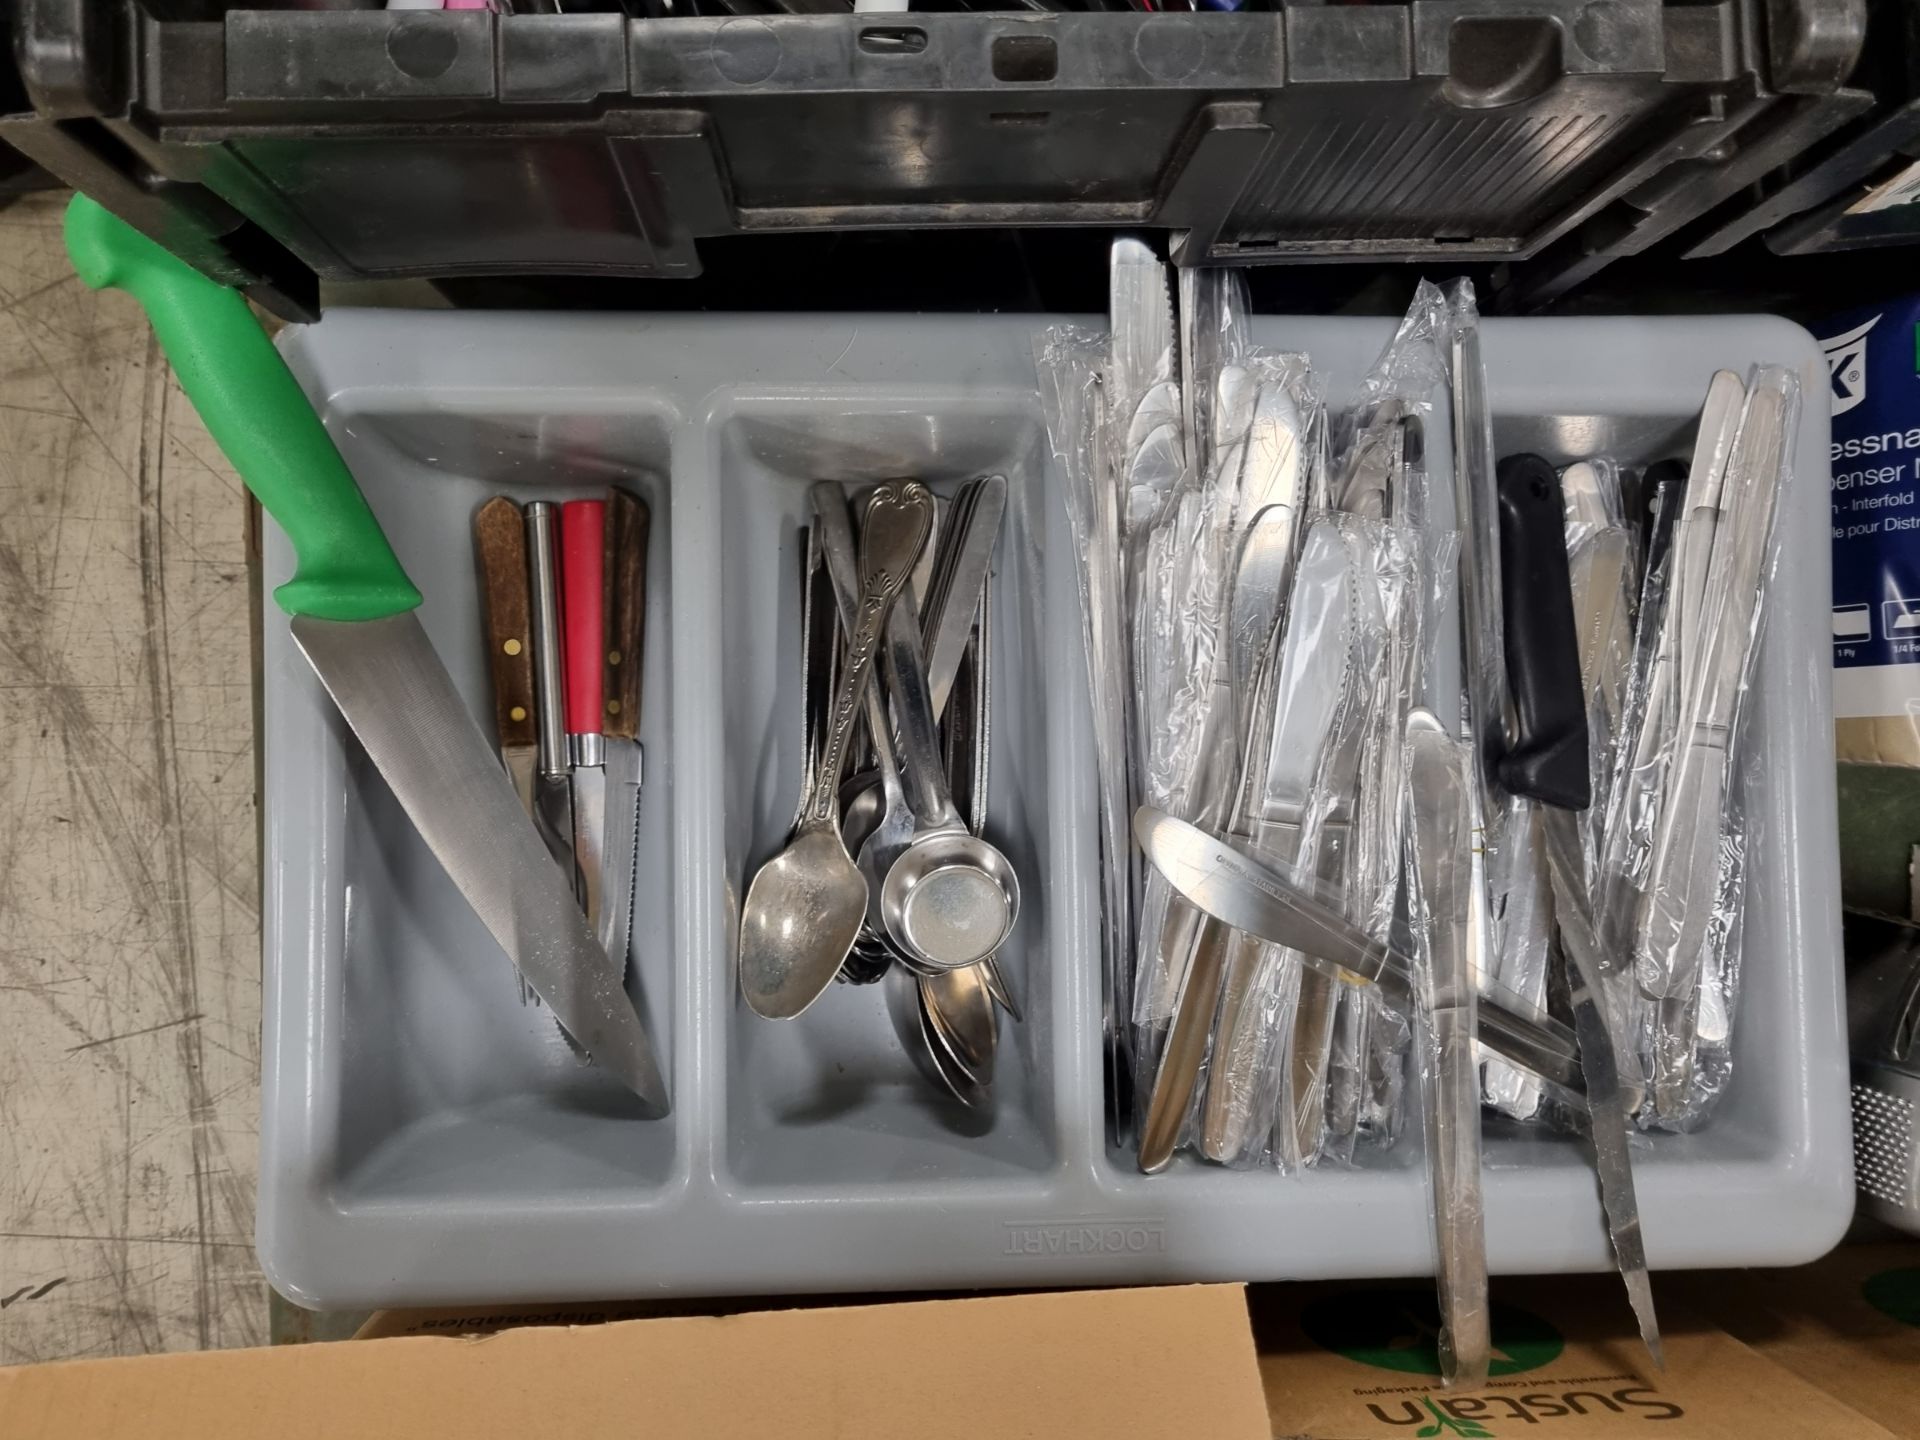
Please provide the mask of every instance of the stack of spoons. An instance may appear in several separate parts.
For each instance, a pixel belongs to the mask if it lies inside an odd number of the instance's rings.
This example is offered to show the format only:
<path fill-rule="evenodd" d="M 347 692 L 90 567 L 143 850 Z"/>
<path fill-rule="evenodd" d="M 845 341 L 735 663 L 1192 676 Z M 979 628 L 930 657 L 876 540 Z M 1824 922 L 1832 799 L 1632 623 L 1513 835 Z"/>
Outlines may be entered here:
<path fill-rule="evenodd" d="M 1017 921 L 1021 890 L 1011 864 L 983 835 L 991 746 L 991 566 L 1006 499 L 1006 479 L 992 475 L 968 483 L 944 502 L 919 481 L 890 481 L 857 497 L 861 528 L 857 540 L 844 486 L 824 481 L 812 490 L 813 523 L 803 531 L 801 680 L 804 771 L 801 796 L 788 844 L 756 872 L 741 913 L 739 966 L 741 988 L 749 1007 L 767 1018 L 792 1019 L 836 981 L 881 984 L 902 1046 L 932 1085 L 971 1107 L 989 1100 L 997 1039 L 997 1007 L 1019 1014 L 996 957 Z"/>

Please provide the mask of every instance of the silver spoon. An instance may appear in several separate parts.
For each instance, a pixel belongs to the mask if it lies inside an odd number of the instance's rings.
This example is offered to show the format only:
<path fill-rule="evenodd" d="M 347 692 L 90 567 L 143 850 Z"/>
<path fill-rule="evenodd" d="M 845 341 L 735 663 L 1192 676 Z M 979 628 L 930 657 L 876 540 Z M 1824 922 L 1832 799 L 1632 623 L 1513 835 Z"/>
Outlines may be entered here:
<path fill-rule="evenodd" d="M 884 484 L 875 492 L 864 520 L 857 563 L 861 579 L 859 621 L 849 641 L 847 662 L 831 710 L 825 748 L 818 770 L 809 778 L 801 820 L 786 848 L 759 868 L 749 888 L 741 917 L 739 965 L 742 992 L 753 1011 L 771 1019 L 797 1016 L 827 988 L 852 947 L 867 907 L 867 884 L 848 853 L 839 828 L 838 789 L 848 741 L 871 674 L 874 656 L 898 595 L 924 545 L 933 510 L 931 493 L 917 481 Z M 830 555 L 839 540 L 831 531 L 822 531 L 822 542 Z"/>
<path fill-rule="evenodd" d="M 990 1088 L 971 1071 L 957 1053 L 948 1035 L 935 1020 L 929 1008 L 927 994 L 923 981 L 916 985 L 916 993 L 921 1021 L 930 1055 L 939 1069 L 949 1091 L 965 1106 L 976 1109 L 986 1107 L 990 1099 Z"/>
<path fill-rule="evenodd" d="M 983 966 L 973 966 L 936 976 L 919 978 L 921 999 L 936 1039 L 984 1091 L 992 1083 L 997 1042 L 997 1011 Z"/>
<path fill-rule="evenodd" d="M 877 687 L 870 687 L 866 697 L 866 729 L 875 764 L 865 789 L 847 798 L 843 823 L 849 843 L 855 847 L 856 864 L 868 883 L 868 910 L 863 933 L 884 944 L 884 927 L 878 900 L 887 869 L 911 840 L 915 825 L 899 775 L 887 707 Z M 850 629 L 858 610 L 857 577 L 851 564 L 852 536 L 844 492 L 831 482 L 821 482 L 812 491 L 817 530 L 825 537 L 826 568 L 844 624 Z M 911 589 L 898 597 L 894 606 L 911 623 L 918 625 Z"/>
<path fill-rule="evenodd" d="M 962 821 L 949 794 L 935 729 L 918 627 L 897 610 L 888 623 L 885 665 L 899 723 L 904 781 L 916 824 L 913 838 L 888 869 L 881 891 L 881 912 L 887 934 L 904 954 L 926 966 L 947 970 L 977 964 L 993 954 L 1010 934 L 1018 914 L 1019 885 L 1011 865 L 997 848 L 971 832 Z"/>
<path fill-rule="evenodd" d="M 1011 932 L 1019 904 L 1018 880 L 1002 853 L 967 828 L 951 800 L 941 755 L 920 632 L 909 613 L 897 609 L 888 622 L 884 664 L 899 730 L 902 776 L 915 823 L 913 838 L 889 865 L 880 893 L 880 913 L 887 934 L 899 951 L 920 968 L 942 970 L 975 964 L 989 957 Z"/>
<path fill-rule="evenodd" d="M 933 1086 L 970 1106 L 985 1098 L 985 1092 L 934 1037 L 917 976 L 897 966 L 889 970 L 880 982 L 889 1017 L 903 1048 L 918 1071 Z"/>

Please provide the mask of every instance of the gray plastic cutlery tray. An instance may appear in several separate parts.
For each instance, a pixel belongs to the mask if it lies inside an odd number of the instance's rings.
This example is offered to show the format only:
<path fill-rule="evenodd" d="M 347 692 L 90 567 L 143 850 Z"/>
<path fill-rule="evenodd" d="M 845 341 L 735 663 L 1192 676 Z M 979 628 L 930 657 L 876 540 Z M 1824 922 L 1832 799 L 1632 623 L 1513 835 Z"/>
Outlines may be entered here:
<path fill-rule="evenodd" d="M 487 496 L 571 498 L 619 481 L 653 507 L 642 728 L 647 763 L 632 982 L 673 1087 L 670 1118 L 640 1121 L 615 1084 L 573 1060 L 351 739 L 269 601 L 265 629 L 265 1025 L 258 1252 L 273 1285 L 302 1305 L 332 1307 L 711 1293 L 1392 1275 L 1431 1271 L 1433 1246 L 1419 1140 L 1295 1178 L 1180 1163 L 1148 1178 L 1106 1140 L 1102 1098 L 1094 774 L 1072 541 L 1037 400 L 1031 345 L 1046 317 L 568 315 L 341 311 L 281 342 L 426 600 L 421 619 L 478 714 L 491 715 L 470 523 Z M 1010 477 L 998 560 L 990 833 L 1019 867 L 1027 904 L 1005 959 L 1026 1023 L 1004 1023 L 992 1111 L 975 1115 L 934 1094 L 897 1043 L 878 987 L 836 986 L 798 1021 L 765 1022 L 739 1003 L 732 963 L 738 900 L 754 866 L 783 842 L 799 786 L 797 532 L 811 481 L 921 475 L 940 489 L 984 471 Z M 1799 1263 L 1836 1242 L 1852 1213 L 1828 672 L 1828 381 L 1818 345 L 1801 329 L 1768 318 L 1488 321 L 1485 350 L 1499 446 L 1642 461 L 1683 451 L 1711 371 L 1769 361 L 1797 367 L 1804 392 L 1797 457 L 1750 738 L 1762 751 L 1734 1083 L 1707 1129 L 1634 1141 L 1649 1258 L 1655 1267 Z M 1488 1258 L 1497 1272 L 1593 1269 L 1609 1264 L 1595 1181 L 1580 1142 L 1488 1124 L 1486 1198 Z M 1385 319 L 1261 319 L 1261 344 L 1310 353 L 1337 404 L 1392 332 Z M 264 572 L 270 588 L 292 570 L 285 537 L 270 526 Z M 1444 406 L 1428 451 L 1445 475 Z"/>

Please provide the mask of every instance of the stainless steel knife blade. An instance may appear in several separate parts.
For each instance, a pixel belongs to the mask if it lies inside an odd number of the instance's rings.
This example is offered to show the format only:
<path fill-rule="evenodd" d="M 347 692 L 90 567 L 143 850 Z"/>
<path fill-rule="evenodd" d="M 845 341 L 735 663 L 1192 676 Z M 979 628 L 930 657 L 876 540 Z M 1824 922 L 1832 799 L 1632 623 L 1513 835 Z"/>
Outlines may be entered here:
<path fill-rule="evenodd" d="M 1409 956 L 1379 941 L 1296 887 L 1263 863 L 1193 825 L 1145 805 L 1135 812 L 1132 830 L 1145 856 L 1180 896 L 1206 916 L 1275 945 L 1298 951 L 1305 962 L 1348 982 L 1377 982 L 1389 1002 L 1404 1008 L 1411 995 L 1413 967 Z M 1482 995 L 1477 1010 L 1477 1036 L 1482 1044 L 1549 1081 L 1575 1105 L 1582 1090 L 1577 1042 L 1567 1027 L 1545 1015 L 1528 1013 L 1527 1008 L 1495 990 Z"/>
<path fill-rule="evenodd" d="M 964 524 L 938 614 L 929 613 L 925 642 L 933 713 L 936 719 L 942 716 L 970 635 L 983 586 L 991 567 L 1007 499 L 1007 481 L 1003 475 L 985 476 L 970 487 L 972 502 L 961 519 Z"/>
<path fill-rule="evenodd" d="M 605 742 L 604 790 L 605 802 L 603 877 L 600 914 L 596 928 L 610 961 L 624 972 L 631 946 L 631 928 L 638 861 L 639 808 L 643 779 L 643 749 L 634 741 L 608 736 Z"/>
<path fill-rule="evenodd" d="M 536 501 L 525 506 L 526 548 L 530 582 L 531 632 L 536 701 L 537 764 L 532 790 L 532 816 L 539 836 L 577 896 L 582 892 L 574 857 L 572 799 L 567 779 L 568 770 L 562 696 L 563 684 L 556 549 L 557 508 L 552 502 Z"/>
<path fill-rule="evenodd" d="M 592 738 L 600 742 L 598 763 L 582 762 L 573 767 L 570 777 L 573 823 L 573 849 L 577 870 L 582 882 L 581 904 L 589 925 L 598 933 L 604 911 L 603 892 L 607 870 L 607 781 L 604 763 L 604 739 L 597 735 Z"/>
<path fill-rule="evenodd" d="M 1562 945 L 1568 959 L 1572 1007 L 1588 1104 L 1589 1130 L 1595 1149 L 1602 1203 L 1613 1249 L 1643 1340 L 1657 1366 L 1664 1366 L 1628 1145 L 1628 1120 L 1613 1042 L 1606 1021 L 1600 959 L 1585 887 L 1578 812 L 1543 804 L 1541 822 Z"/>
<path fill-rule="evenodd" d="M 569 886 L 528 826 L 513 788 L 414 614 L 405 613 L 378 620 L 344 622 L 294 616 L 291 632 L 369 756 L 430 848 L 496 941 L 575 1039 L 639 1097 L 650 1117 L 668 1113 L 668 1094 L 651 1044 L 620 981 L 576 904 Z"/>
<path fill-rule="evenodd" d="M 1469 942 L 1473 788 L 1470 747 L 1455 739 L 1430 711 L 1414 710 L 1405 726 L 1414 860 L 1410 906 L 1416 933 L 1425 937 L 1421 1003 L 1428 1028 L 1428 1076 L 1423 1090 L 1443 1324 L 1440 1349 L 1448 1385 L 1476 1389 L 1487 1379 L 1491 1347 L 1488 1323 L 1487 1272 L 1481 1166 L 1480 1090 L 1474 1040 L 1476 1000 Z"/>

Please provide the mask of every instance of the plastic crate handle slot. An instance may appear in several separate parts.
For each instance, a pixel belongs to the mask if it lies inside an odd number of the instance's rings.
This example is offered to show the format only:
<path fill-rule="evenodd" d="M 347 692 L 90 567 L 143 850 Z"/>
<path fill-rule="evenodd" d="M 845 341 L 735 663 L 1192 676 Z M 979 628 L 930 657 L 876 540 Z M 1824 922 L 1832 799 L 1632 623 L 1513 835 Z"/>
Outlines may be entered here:
<path fill-rule="evenodd" d="M 65 239 L 74 268 L 89 287 L 123 289 L 142 305 L 185 392 L 244 483 L 288 535 L 296 552 L 296 574 L 275 591 L 275 599 L 287 613 L 343 622 L 377 619 L 411 610 L 422 603 L 337 448 L 272 342 L 255 320 L 241 294 L 212 281 L 84 195 L 74 197 L 66 216 Z"/>

